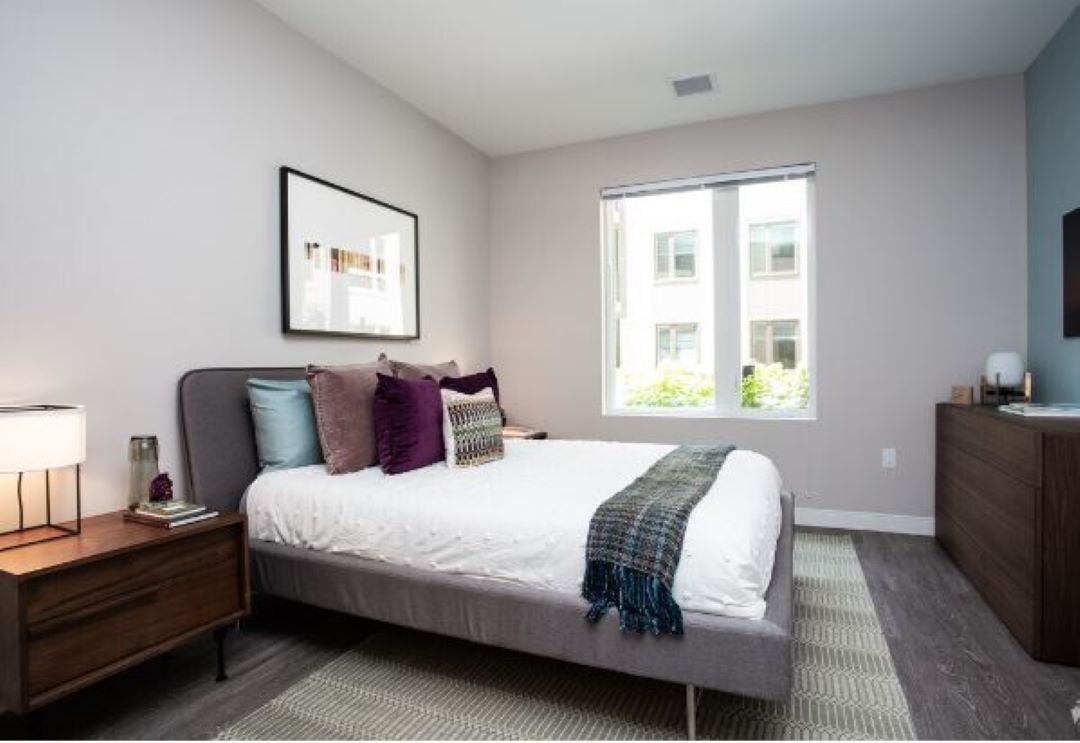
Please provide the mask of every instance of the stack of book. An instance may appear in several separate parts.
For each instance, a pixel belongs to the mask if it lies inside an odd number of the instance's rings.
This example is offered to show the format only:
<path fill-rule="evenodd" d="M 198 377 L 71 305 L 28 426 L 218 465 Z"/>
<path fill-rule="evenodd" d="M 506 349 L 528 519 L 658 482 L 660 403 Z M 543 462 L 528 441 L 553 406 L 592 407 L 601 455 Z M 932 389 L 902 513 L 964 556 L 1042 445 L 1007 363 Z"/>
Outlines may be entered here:
<path fill-rule="evenodd" d="M 1080 417 L 1080 405 L 1067 403 L 1053 404 L 1012 403 L 1005 405 L 1001 405 L 998 409 L 1003 412 L 1030 417 L 1066 417 L 1075 418 Z"/>
<path fill-rule="evenodd" d="M 156 502 L 144 501 L 124 514 L 125 520 L 167 528 L 173 528 L 213 518 L 219 515 L 217 511 L 210 511 L 204 506 L 177 499 Z"/>
<path fill-rule="evenodd" d="M 516 426 L 508 425 L 502 427 L 502 437 L 505 439 L 547 439 L 547 433 L 539 430 L 522 426 Z"/>

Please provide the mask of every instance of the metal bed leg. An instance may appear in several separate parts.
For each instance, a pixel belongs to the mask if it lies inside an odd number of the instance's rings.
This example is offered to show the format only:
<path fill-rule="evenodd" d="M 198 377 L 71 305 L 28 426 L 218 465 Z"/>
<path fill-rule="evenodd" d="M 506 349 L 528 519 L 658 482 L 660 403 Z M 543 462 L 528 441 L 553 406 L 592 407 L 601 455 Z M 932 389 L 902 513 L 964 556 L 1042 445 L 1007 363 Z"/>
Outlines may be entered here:
<path fill-rule="evenodd" d="M 695 686 L 691 684 L 686 684 L 686 710 L 687 738 L 690 742 L 696 740 L 696 712 L 697 694 Z"/>

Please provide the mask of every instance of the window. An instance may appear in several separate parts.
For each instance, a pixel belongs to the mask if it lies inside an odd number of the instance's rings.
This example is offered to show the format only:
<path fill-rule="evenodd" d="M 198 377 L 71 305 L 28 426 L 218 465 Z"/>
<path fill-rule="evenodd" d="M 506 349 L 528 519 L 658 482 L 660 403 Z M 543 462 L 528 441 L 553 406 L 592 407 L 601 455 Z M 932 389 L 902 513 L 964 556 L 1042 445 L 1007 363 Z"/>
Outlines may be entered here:
<path fill-rule="evenodd" d="M 668 324 L 656 326 L 656 365 L 660 366 L 665 362 L 688 365 L 698 363 L 699 359 L 698 342 L 697 336 L 698 332 L 696 324 L 687 323 L 685 324 Z"/>
<path fill-rule="evenodd" d="M 751 224 L 749 228 L 750 258 L 750 269 L 752 277 L 797 274 L 796 241 L 798 223 L 794 221 Z"/>
<path fill-rule="evenodd" d="M 602 190 L 604 251 L 604 413 L 614 415 L 676 415 L 732 417 L 810 417 L 814 416 L 813 291 L 813 164 L 614 188 Z M 758 281 L 763 276 L 783 277 L 783 280 Z"/>
<path fill-rule="evenodd" d="M 795 320 L 774 320 L 772 321 L 751 321 L 752 360 L 755 364 L 768 365 L 779 363 L 783 369 L 795 369 L 798 363 L 799 323 Z"/>
<path fill-rule="evenodd" d="M 694 278 L 696 270 L 697 232 L 692 231 L 658 233 L 654 236 L 655 276 L 657 281 L 688 278 Z"/>

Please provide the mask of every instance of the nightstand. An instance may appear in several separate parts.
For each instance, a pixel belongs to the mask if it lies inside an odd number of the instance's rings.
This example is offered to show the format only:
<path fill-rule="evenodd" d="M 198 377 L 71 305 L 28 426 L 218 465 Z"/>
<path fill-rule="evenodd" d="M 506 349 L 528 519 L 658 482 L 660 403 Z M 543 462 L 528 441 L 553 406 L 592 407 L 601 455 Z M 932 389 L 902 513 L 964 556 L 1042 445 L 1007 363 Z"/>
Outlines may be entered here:
<path fill-rule="evenodd" d="M 525 439 L 540 440 L 548 438 L 548 433 L 545 431 L 538 430 L 522 426 L 504 426 L 502 430 L 502 435 L 504 439 Z"/>
<path fill-rule="evenodd" d="M 243 514 L 230 514 L 172 530 L 124 521 L 121 512 L 83 519 L 81 535 L 0 553 L 0 697 L 0 708 L 23 714 L 170 649 L 201 634 L 214 631 L 218 642 L 218 680 L 224 680 L 224 630 L 250 612 L 250 588 L 246 524 Z"/>

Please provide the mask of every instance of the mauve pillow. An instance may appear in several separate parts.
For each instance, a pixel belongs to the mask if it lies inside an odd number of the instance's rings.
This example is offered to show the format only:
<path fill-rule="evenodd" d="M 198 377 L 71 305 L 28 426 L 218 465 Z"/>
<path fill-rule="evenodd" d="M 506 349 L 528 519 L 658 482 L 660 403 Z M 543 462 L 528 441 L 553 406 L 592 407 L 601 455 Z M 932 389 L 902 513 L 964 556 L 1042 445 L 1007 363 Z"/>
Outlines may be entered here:
<path fill-rule="evenodd" d="M 464 394 L 473 395 L 486 388 L 492 389 L 496 402 L 500 401 L 498 381 L 493 368 L 488 368 L 486 371 L 458 377 L 445 377 L 439 380 L 440 387 Z"/>
<path fill-rule="evenodd" d="M 393 360 L 389 360 L 394 376 L 407 380 L 418 380 L 430 376 L 437 382 L 446 377 L 460 377 L 460 370 L 455 360 L 436 364 L 415 364 Z"/>
<path fill-rule="evenodd" d="M 373 420 L 373 405 L 378 373 L 391 374 L 390 364 L 381 360 L 372 363 L 346 366 L 326 366 L 308 365 L 307 370 L 321 448 L 330 474 L 341 474 L 359 470 L 378 463 L 378 452 Z"/>
<path fill-rule="evenodd" d="M 440 387 L 431 379 L 406 380 L 379 373 L 374 398 L 374 422 L 377 439 L 380 465 L 386 474 L 397 474 L 424 467 L 444 459 L 444 446 L 442 432 L 443 409 Z"/>

